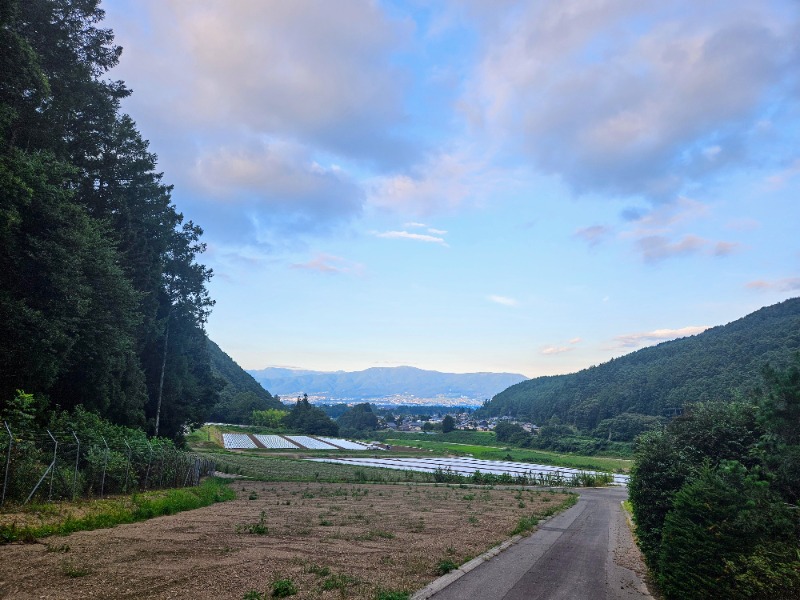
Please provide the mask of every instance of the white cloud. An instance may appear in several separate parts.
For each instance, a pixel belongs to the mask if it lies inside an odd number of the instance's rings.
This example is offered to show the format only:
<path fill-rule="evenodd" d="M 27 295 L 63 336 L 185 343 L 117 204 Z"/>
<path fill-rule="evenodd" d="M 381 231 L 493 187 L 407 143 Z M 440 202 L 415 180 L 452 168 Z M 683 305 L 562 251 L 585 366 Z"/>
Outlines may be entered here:
<path fill-rule="evenodd" d="M 319 228 L 332 221 L 352 218 L 361 212 L 364 200 L 360 187 L 339 168 L 324 168 L 311 159 L 310 152 L 300 145 L 280 142 L 231 147 L 221 147 L 205 153 L 198 158 L 194 170 L 194 184 L 209 197 L 256 211 L 253 219 L 262 221 L 281 216 L 291 216 L 299 228 Z"/>
<path fill-rule="evenodd" d="M 497 295 L 491 295 L 487 297 L 492 302 L 506 306 L 513 307 L 517 307 L 519 304 L 518 300 L 508 297 Z"/>
<path fill-rule="evenodd" d="M 388 239 L 404 239 L 439 244 L 448 248 L 448 245 L 443 238 L 424 234 L 413 233 L 405 231 L 389 231 L 385 232 L 372 232 L 377 237 Z"/>
<path fill-rule="evenodd" d="M 150 33 L 147 41 L 126 55 L 126 71 L 138 74 L 132 78 L 144 101 L 152 101 L 174 121 L 181 121 L 187 129 L 229 131 L 240 129 L 315 143 L 336 152 L 372 161 L 393 161 L 409 151 L 408 143 L 390 133 L 404 117 L 403 101 L 405 74 L 390 58 L 410 41 L 414 25 L 410 20 L 392 19 L 376 2 L 297 0 L 288 3 L 241 0 L 231 3 L 208 0 L 147 0 Z"/>
<path fill-rule="evenodd" d="M 709 328 L 709 326 L 689 326 L 677 329 L 660 329 L 648 332 L 644 332 L 622 335 L 615 337 L 616 346 L 621 349 L 636 348 L 655 343 L 698 334 Z"/>
<path fill-rule="evenodd" d="M 757 3 L 741 0 L 711 0 L 704 2 L 641 3 L 628 0 L 580 0 L 568 2 L 529 3 L 490 22 L 484 30 L 483 54 L 463 97 L 464 117 L 496 139 L 519 142 L 539 170 L 558 175 L 576 191 L 647 197 L 660 202 L 671 198 L 691 181 L 732 163 L 749 163 L 754 156 L 746 151 L 750 136 L 758 135 L 767 102 L 790 101 L 798 48 L 797 19 L 788 2 Z"/>
<path fill-rule="evenodd" d="M 548 346 L 543 348 L 540 352 L 543 355 L 554 355 L 569 352 L 575 349 L 574 347 L 568 346 Z"/>
<path fill-rule="evenodd" d="M 422 215 L 454 210 L 470 202 L 478 204 L 491 195 L 514 184 L 514 176 L 507 170 L 492 166 L 490 156 L 479 156 L 467 148 L 453 153 L 443 152 L 431 157 L 425 162 L 414 167 L 411 172 L 377 177 L 368 184 L 368 203 L 385 210 Z"/>

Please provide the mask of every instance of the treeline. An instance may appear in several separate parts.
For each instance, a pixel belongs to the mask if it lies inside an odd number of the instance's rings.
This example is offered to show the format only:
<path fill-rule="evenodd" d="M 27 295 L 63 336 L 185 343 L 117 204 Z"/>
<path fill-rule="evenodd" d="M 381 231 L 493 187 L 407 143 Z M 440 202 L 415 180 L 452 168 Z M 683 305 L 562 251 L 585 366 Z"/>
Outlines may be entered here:
<path fill-rule="evenodd" d="M 800 298 L 795 298 L 760 310 L 727 325 L 713 328 L 695 336 L 667 342 L 637 351 L 609 362 L 574 374 L 536 378 L 517 384 L 498 394 L 475 414 L 480 417 L 510 416 L 539 425 L 548 424 L 555 416 L 559 423 L 571 426 L 581 432 L 612 440 L 623 439 L 622 432 L 645 422 L 643 416 L 670 417 L 680 411 L 686 402 L 726 401 L 756 395 L 761 385 L 761 369 L 768 363 L 777 367 L 786 366 L 788 357 L 800 348 Z M 626 415 L 623 420 L 612 421 L 621 415 Z"/>
<path fill-rule="evenodd" d="M 217 384 L 211 374 L 203 327 L 213 303 L 206 289 L 212 271 L 197 261 L 204 248 L 200 228 L 177 212 L 152 153 L 130 117 L 120 111 L 120 101 L 131 93 L 122 82 L 102 78 L 120 59 L 121 48 L 113 44 L 113 32 L 98 26 L 104 15 L 97 0 L 4 0 L 0 5 L 0 324 L 0 403 L 7 403 L 20 388 L 65 409 L 81 405 L 117 423 L 172 437 L 178 436 L 186 423 L 200 422 L 216 400 Z"/>
<path fill-rule="evenodd" d="M 800 598 L 800 420 L 800 352 L 788 370 L 765 369 L 766 390 L 757 402 L 701 403 L 673 421 L 663 430 L 649 432 L 639 439 L 629 489 L 639 543 L 666 599 L 747 598 L 779 599 Z"/>

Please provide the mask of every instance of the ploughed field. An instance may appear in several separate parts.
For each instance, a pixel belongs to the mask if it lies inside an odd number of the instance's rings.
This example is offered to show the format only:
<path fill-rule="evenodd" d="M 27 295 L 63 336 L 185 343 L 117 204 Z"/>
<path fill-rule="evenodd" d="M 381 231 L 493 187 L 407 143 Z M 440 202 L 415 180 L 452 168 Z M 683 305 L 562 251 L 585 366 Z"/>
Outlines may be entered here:
<path fill-rule="evenodd" d="M 237 492 L 236 500 L 149 521 L 66 536 L 45 538 L 34 544 L 11 544 L 0 547 L 0 597 L 69 599 L 110 598 L 240 599 L 253 589 L 270 597 L 275 581 L 290 580 L 298 589 L 295 599 L 349 598 L 374 600 L 381 592 L 418 590 L 435 578 L 443 563 L 460 564 L 508 538 L 521 519 L 550 512 L 568 498 L 567 494 L 534 489 L 488 489 L 462 486 L 374 485 L 327 483 L 238 481 L 231 484 Z"/>

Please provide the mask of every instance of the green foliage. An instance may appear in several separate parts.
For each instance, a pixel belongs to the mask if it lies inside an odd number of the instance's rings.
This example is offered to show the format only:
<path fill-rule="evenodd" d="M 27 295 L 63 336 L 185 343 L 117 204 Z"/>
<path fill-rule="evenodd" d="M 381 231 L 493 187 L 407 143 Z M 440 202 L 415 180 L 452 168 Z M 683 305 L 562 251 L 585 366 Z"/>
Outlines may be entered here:
<path fill-rule="evenodd" d="M 411 593 L 404 591 L 379 591 L 375 597 L 375 600 L 409 600 Z"/>
<path fill-rule="evenodd" d="M 434 570 L 435 574 L 440 575 L 445 575 L 450 572 L 458 568 L 458 565 L 449 559 L 443 559 L 438 562 Z"/>
<path fill-rule="evenodd" d="M 261 511 L 259 519 L 256 523 L 245 525 L 236 525 L 236 533 L 247 533 L 255 535 L 268 535 L 268 528 L 266 524 L 266 511 Z"/>
<path fill-rule="evenodd" d="M 765 371 L 768 388 L 757 405 L 740 402 L 699 404 L 669 424 L 665 430 L 644 435 L 639 441 L 630 484 L 630 497 L 640 545 L 667 598 L 790 598 L 800 594 L 800 555 L 797 551 L 800 522 L 796 504 L 797 481 L 786 474 L 794 472 L 793 462 L 800 453 L 795 426 L 788 425 L 785 416 L 792 415 L 800 401 L 800 379 L 797 375 L 800 355 L 795 355 L 794 363 L 786 372 Z"/>
<path fill-rule="evenodd" d="M 219 392 L 219 400 L 211 409 L 208 416 L 209 421 L 239 424 L 251 424 L 275 427 L 280 425 L 263 422 L 264 417 L 263 412 L 281 410 L 283 406 L 249 374 L 234 361 L 212 341 L 208 339 L 208 347 L 211 369 L 214 376 L 221 382 L 222 386 Z M 256 421 L 256 412 L 260 415 L 261 421 Z"/>
<path fill-rule="evenodd" d="M 272 593 L 272 597 L 279 598 L 285 598 L 297 594 L 299 590 L 296 584 L 290 579 L 281 579 L 273 582 Z"/>
<path fill-rule="evenodd" d="M 216 398 L 217 386 L 211 375 L 203 327 L 213 302 L 205 289 L 212 272 L 196 261 L 206 247 L 199 241 L 202 230 L 177 212 L 151 152 L 130 118 L 120 112 L 120 100 L 130 94 L 122 82 L 106 80 L 105 75 L 118 61 L 122 49 L 114 45 L 112 31 L 98 27 L 104 16 L 97 0 L 6 0 L 0 13 L 0 33 L 2 80 L 0 84 L 0 294 L 0 409 L 22 388 L 67 410 L 80 405 L 117 423 L 137 427 L 150 423 L 151 431 L 179 439 L 186 424 L 202 422 Z"/>
<path fill-rule="evenodd" d="M 289 413 L 288 411 L 277 409 L 267 409 L 265 410 L 254 410 L 251 417 L 252 423 L 257 426 L 267 427 L 271 429 L 277 429 L 282 427 L 285 419 Z"/>
<path fill-rule="evenodd" d="M 82 516 L 77 517 L 67 514 L 61 521 L 39 526 L 32 525 L 20 528 L 6 525 L 0 526 L 0 544 L 16 541 L 31 541 L 53 535 L 65 535 L 73 532 L 112 527 L 120 524 L 137 522 L 158 516 L 174 514 L 186 510 L 190 510 L 233 499 L 235 494 L 223 479 L 209 478 L 196 487 L 143 493 L 134 495 L 129 498 L 118 498 L 97 503 L 92 510 L 85 510 Z"/>
<path fill-rule="evenodd" d="M 337 418 L 337 422 L 342 431 L 350 432 L 347 435 L 357 435 L 376 430 L 378 426 L 378 416 L 373 412 L 372 407 L 369 403 L 355 404 Z"/>
<path fill-rule="evenodd" d="M 790 353 L 800 349 L 800 297 L 764 308 L 725 326 L 715 327 L 695 336 L 662 343 L 573 374 L 535 378 L 512 386 L 497 395 L 476 413 L 477 417 L 509 415 L 541 425 L 548 423 L 553 416 L 583 432 L 597 430 L 596 434 L 608 439 L 609 427 L 614 424 L 628 428 L 635 423 L 606 422 L 623 414 L 648 415 L 654 417 L 670 416 L 686 402 L 727 401 L 756 394 L 762 384 L 761 371 L 766 362 L 781 368 L 788 366 Z M 614 434 L 615 428 L 610 427 L 612 439 L 625 439 Z M 564 452 L 568 449 L 551 447 Z"/>
<path fill-rule="evenodd" d="M 292 430 L 307 434 L 314 435 L 337 436 L 339 432 L 339 428 L 337 424 L 326 415 L 324 411 L 311 405 L 306 398 L 299 398 L 290 412 L 284 419 L 285 426 Z"/>
<path fill-rule="evenodd" d="M 626 412 L 600 422 L 597 427 L 591 434 L 596 437 L 616 440 L 630 442 L 634 441 L 636 437 L 650 430 L 659 429 L 664 426 L 666 422 L 666 418 L 657 416 L 646 415 Z"/>
<path fill-rule="evenodd" d="M 453 431 L 455 428 L 455 419 L 450 415 L 446 415 L 442 422 L 442 433 L 446 434 Z"/>

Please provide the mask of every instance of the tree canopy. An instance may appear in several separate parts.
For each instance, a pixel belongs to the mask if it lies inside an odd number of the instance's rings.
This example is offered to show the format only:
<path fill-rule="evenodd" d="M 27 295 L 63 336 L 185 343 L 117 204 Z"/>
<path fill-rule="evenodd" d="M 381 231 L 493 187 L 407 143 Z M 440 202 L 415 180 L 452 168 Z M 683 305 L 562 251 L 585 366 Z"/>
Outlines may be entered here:
<path fill-rule="evenodd" d="M 99 26 L 104 16 L 97 0 L 5 0 L 0 7 L 0 183 L 0 373 L 0 403 L 8 402 L 21 388 L 66 409 L 81 405 L 124 426 L 145 426 L 164 435 L 178 436 L 186 424 L 202 421 L 216 398 L 217 386 L 211 374 L 204 327 L 213 303 L 205 286 L 213 273 L 197 260 L 205 248 L 200 227 L 184 219 L 170 200 L 171 187 L 163 182 L 154 156 L 130 117 L 120 111 L 120 100 L 130 94 L 123 82 L 102 79 L 120 58 L 122 49 L 114 44 L 112 31 Z"/>
<path fill-rule="evenodd" d="M 787 370 L 765 369 L 765 390 L 756 402 L 698 403 L 663 429 L 646 434 L 639 440 L 629 488 L 638 537 L 645 557 L 658 578 L 666 598 L 794 598 L 800 593 L 800 558 L 796 552 L 800 532 L 800 440 L 798 436 L 800 401 L 800 352 Z"/>

